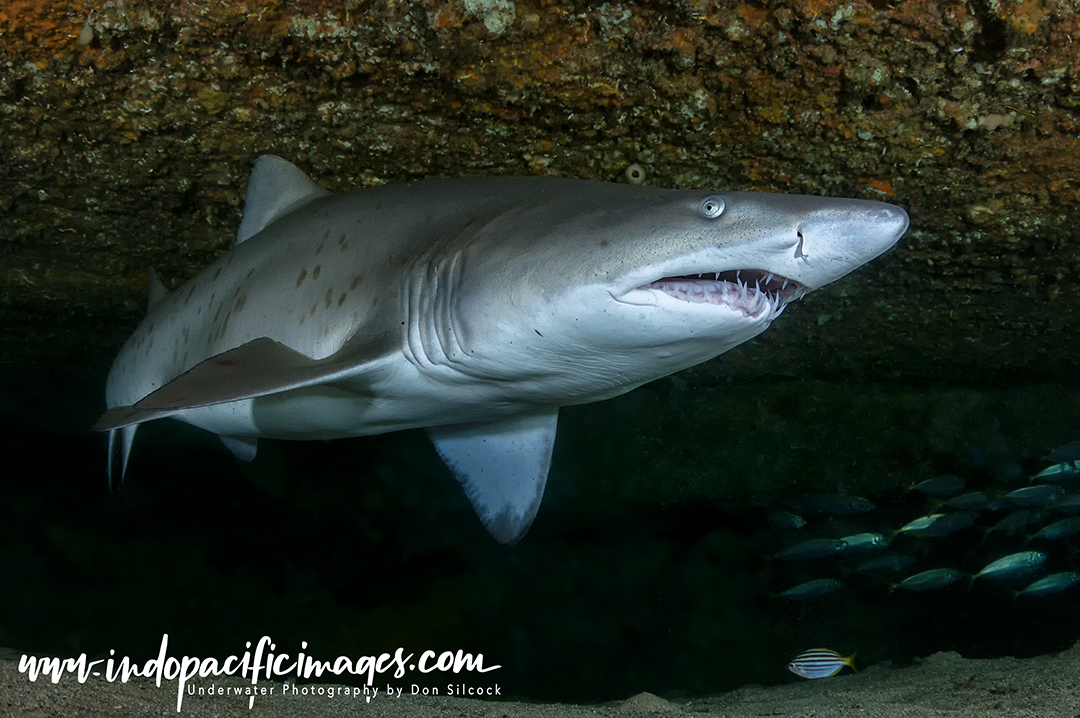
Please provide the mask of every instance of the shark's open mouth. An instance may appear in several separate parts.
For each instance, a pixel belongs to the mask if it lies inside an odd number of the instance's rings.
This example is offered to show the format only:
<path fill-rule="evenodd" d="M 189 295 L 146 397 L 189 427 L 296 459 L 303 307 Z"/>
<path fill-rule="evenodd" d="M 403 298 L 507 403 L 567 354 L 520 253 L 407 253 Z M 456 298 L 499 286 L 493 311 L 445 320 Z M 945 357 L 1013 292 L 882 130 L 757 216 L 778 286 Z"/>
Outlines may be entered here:
<path fill-rule="evenodd" d="M 805 285 L 764 270 L 744 269 L 684 276 L 664 277 L 640 288 L 660 290 L 677 299 L 693 303 L 705 303 L 725 306 L 740 311 L 748 316 L 757 316 L 768 307 L 768 321 L 773 320 L 781 314 L 788 302 L 800 298 L 810 291 Z"/>

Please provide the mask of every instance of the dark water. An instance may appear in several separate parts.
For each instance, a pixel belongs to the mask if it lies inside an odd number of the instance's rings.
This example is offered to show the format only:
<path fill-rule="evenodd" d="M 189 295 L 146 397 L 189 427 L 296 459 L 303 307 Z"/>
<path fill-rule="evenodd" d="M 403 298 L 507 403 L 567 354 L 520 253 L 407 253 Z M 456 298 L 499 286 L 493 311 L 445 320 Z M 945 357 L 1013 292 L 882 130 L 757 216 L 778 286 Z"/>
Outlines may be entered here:
<path fill-rule="evenodd" d="M 684 378 L 662 382 L 613 401 L 564 411 L 547 496 L 532 530 L 518 546 L 502 548 L 487 536 L 458 487 L 419 431 L 335 442 L 263 442 L 256 462 L 241 466 L 209 435 L 176 422 L 160 421 L 141 429 L 124 488 L 113 496 L 106 489 L 104 437 L 86 430 L 100 409 L 105 366 L 77 376 L 9 376 L 0 398 L 5 463 L 0 535 L 0 646 L 59 656 L 118 654 L 142 661 L 156 656 L 163 634 L 170 634 L 170 655 L 229 656 L 267 634 L 281 652 L 306 651 L 318 658 L 461 649 L 503 667 L 471 682 L 501 684 L 504 696 L 598 702 L 645 691 L 677 696 L 797 680 L 784 667 L 800 651 L 819 645 L 859 655 L 859 663 L 904 663 L 936 651 L 955 650 L 968 657 L 1027 656 L 1064 649 L 1080 636 L 1080 588 L 1051 597 L 1012 599 L 1020 583 L 966 582 L 923 594 L 889 590 L 898 577 L 866 578 L 849 571 L 872 554 L 787 564 L 768 558 L 775 550 L 807 538 L 893 529 L 932 510 L 931 501 L 903 487 L 939 472 L 963 475 L 971 488 L 1004 491 L 1024 484 L 1046 450 L 1079 436 L 1076 393 L 1063 387 L 965 388 L 779 383 L 701 387 Z M 1010 552 L 1039 548 L 1050 555 L 1041 574 L 1080 567 L 1073 545 L 983 531 L 1005 513 L 994 511 L 947 539 L 896 538 L 891 549 L 913 554 L 917 562 L 901 575 L 944 566 L 971 572 Z M 807 515 L 810 525 L 797 531 L 770 527 L 765 514 L 797 503 L 805 490 L 848 491 L 871 499 L 879 508 L 852 516 Z M 825 576 L 843 580 L 843 590 L 815 601 L 787 602 L 774 594 L 801 581 Z"/>

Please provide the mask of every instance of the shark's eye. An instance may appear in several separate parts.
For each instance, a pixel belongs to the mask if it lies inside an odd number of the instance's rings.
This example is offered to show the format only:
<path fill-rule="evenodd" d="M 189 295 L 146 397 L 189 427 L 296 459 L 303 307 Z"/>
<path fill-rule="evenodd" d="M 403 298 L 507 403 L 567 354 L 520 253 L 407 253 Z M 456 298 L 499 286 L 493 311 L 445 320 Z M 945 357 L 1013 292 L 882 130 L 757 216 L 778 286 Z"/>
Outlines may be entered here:
<path fill-rule="evenodd" d="M 725 202 L 723 198 L 719 196 L 711 196 L 702 201 L 700 207 L 700 211 L 703 216 L 710 219 L 715 218 L 721 215 L 725 208 Z"/>

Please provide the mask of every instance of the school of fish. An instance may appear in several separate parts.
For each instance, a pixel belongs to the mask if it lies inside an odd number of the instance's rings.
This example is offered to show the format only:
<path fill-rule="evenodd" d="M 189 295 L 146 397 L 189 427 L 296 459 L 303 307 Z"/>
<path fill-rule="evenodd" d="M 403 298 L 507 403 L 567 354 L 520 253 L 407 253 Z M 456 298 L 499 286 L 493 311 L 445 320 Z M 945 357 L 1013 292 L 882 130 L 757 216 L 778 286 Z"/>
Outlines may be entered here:
<path fill-rule="evenodd" d="M 874 525 L 875 504 L 864 497 L 841 494 L 805 494 L 798 506 L 769 513 L 769 526 L 787 539 L 768 559 L 781 567 L 798 567 L 799 571 L 780 571 L 781 580 L 797 575 L 827 574 L 774 587 L 773 594 L 780 601 L 810 602 L 853 588 L 910 593 L 913 601 L 922 592 L 986 590 L 1016 605 L 1028 606 L 1047 597 L 1063 594 L 1080 584 L 1080 440 L 1055 449 L 1046 456 L 1043 468 L 1026 476 L 1014 468 L 1006 471 L 1002 481 L 985 485 L 954 474 L 938 475 L 908 487 L 905 503 L 923 507 L 924 512 L 895 527 L 847 534 L 853 525 Z M 812 648 L 793 658 L 787 669 L 805 679 L 834 677 L 846 666 L 855 670 L 854 653 L 846 657 L 830 648 Z M 969 565 L 951 565 L 940 557 L 947 538 L 963 536 L 986 555 Z"/>
<path fill-rule="evenodd" d="M 801 538 L 779 548 L 771 557 L 774 561 L 803 564 L 826 558 L 840 558 L 844 562 L 837 576 L 823 576 L 779 588 L 773 593 L 782 600 L 803 601 L 818 599 L 846 588 L 844 576 L 878 577 L 888 582 L 888 590 L 927 591 L 944 589 L 953 585 L 992 582 L 1002 586 L 1015 600 L 1057 594 L 1080 584 L 1080 571 L 1070 570 L 1077 551 L 1073 541 L 1080 537 L 1080 442 L 1074 442 L 1049 453 L 1046 467 L 1028 477 L 1026 486 L 972 487 L 966 478 L 952 474 L 936 476 L 909 487 L 909 491 L 922 496 L 926 512 L 897 527 L 843 535 L 829 530 L 839 517 L 870 516 L 877 506 L 863 497 L 841 494 L 806 494 L 792 511 L 778 510 L 768 514 L 771 527 Z M 981 565 L 960 566 L 934 565 L 934 542 L 964 531 L 981 533 L 984 543 L 991 536 L 1002 538 Z"/>

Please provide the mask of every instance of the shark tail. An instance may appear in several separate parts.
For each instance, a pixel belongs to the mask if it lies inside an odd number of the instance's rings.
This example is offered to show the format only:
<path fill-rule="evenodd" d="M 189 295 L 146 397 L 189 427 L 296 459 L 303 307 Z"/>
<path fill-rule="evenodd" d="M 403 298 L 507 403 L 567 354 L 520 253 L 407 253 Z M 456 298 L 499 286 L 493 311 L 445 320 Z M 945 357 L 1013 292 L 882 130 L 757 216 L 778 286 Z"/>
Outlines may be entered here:
<path fill-rule="evenodd" d="M 108 481 L 110 490 L 114 492 L 119 490 L 125 474 L 129 456 L 138 424 L 132 424 L 109 430 L 108 445 Z"/>
<path fill-rule="evenodd" d="M 116 493 L 122 485 L 135 435 L 141 423 L 132 423 L 108 430 L 107 476 L 110 491 Z M 257 439 L 250 437 L 234 437 L 219 435 L 219 439 L 239 460 L 247 462 L 254 460 L 257 450 Z"/>
<path fill-rule="evenodd" d="M 138 424 L 134 423 L 128 425 L 117 425 L 108 428 L 107 477 L 110 491 L 115 492 L 119 490 L 125 476 L 129 456 Z M 157 274 L 151 267 L 148 273 L 148 296 L 147 309 L 148 313 L 157 304 L 164 300 L 170 294 Z"/>

